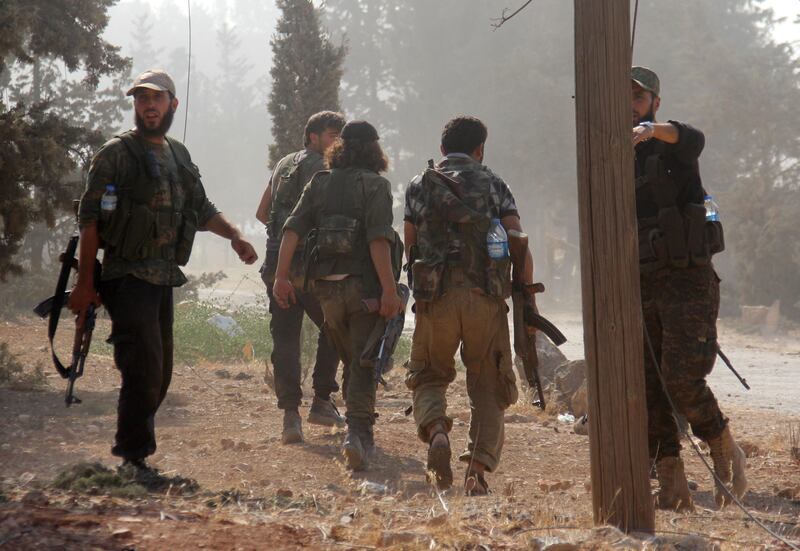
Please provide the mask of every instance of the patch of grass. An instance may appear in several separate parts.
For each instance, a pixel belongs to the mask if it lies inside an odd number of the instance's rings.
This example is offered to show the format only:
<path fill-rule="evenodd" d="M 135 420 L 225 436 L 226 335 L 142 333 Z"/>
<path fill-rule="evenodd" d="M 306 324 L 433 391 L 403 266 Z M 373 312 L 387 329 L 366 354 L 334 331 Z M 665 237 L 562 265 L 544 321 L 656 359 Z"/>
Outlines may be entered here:
<path fill-rule="evenodd" d="M 73 466 L 60 473 L 53 482 L 53 486 L 60 489 L 92 494 L 102 493 L 117 497 L 132 499 L 145 497 L 150 492 L 160 493 L 169 490 L 173 494 L 194 494 L 200 489 L 195 480 L 177 476 L 171 477 L 163 476 L 155 470 L 144 471 L 131 467 L 124 467 L 114 471 L 98 463 L 81 463 Z"/>
<path fill-rule="evenodd" d="M 251 305 L 239 306 L 217 302 L 184 302 L 176 307 L 174 327 L 175 359 L 181 361 L 193 361 L 204 360 L 229 362 L 243 359 L 243 349 L 248 342 L 253 345 L 254 359 L 268 359 L 272 350 L 272 341 L 268 329 L 270 315 L 265 308 Z M 207 321 L 216 314 L 231 317 L 241 329 L 239 333 L 232 336 Z"/>
<path fill-rule="evenodd" d="M 73 466 L 59 474 L 53 482 L 53 486 L 59 489 L 92 494 L 105 493 L 113 496 L 132 499 L 145 497 L 148 491 L 144 486 L 126 478 L 98 463 L 82 463 Z"/>

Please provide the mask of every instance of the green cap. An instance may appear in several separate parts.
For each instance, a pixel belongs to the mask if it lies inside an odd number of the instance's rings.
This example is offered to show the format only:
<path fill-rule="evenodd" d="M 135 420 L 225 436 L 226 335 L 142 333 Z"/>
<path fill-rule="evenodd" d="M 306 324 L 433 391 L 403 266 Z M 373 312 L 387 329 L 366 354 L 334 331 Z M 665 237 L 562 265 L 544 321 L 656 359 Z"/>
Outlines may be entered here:
<path fill-rule="evenodd" d="M 631 70 L 631 80 L 644 89 L 651 92 L 656 96 L 660 96 L 660 82 L 656 73 L 649 68 L 638 66 L 634 66 Z"/>
<path fill-rule="evenodd" d="M 146 88 L 158 91 L 166 91 L 175 96 L 176 92 L 174 81 L 166 71 L 159 69 L 153 69 L 144 72 L 137 77 L 134 82 L 132 87 L 128 90 L 126 96 L 132 96 L 137 88 Z"/>

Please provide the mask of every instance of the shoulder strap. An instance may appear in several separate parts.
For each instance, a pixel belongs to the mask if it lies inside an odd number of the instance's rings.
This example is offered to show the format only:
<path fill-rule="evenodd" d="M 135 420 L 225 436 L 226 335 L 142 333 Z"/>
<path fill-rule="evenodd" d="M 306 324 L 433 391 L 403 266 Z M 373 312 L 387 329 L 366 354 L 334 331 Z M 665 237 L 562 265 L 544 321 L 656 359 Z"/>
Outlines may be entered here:
<path fill-rule="evenodd" d="M 141 166 L 146 166 L 145 155 L 146 157 L 146 151 L 143 145 L 133 131 L 129 130 L 116 136 L 123 144 L 131 155 L 133 157 L 137 160 Z"/>
<path fill-rule="evenodd" d="M 165 136 L 165 139 L 169 146 L 178 164 L 192 171 L 197 170 L 191 160 L 188 150 L 184 144 L 176 139 Z"/>

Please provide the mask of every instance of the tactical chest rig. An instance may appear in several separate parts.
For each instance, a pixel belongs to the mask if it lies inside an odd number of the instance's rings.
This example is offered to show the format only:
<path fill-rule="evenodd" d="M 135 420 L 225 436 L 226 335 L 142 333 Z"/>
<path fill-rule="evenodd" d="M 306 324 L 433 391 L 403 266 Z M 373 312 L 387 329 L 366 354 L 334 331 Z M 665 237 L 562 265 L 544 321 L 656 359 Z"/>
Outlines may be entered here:
<path fill-rule="evenodd" d="M 420 199 L 423 209 L 417 222 L 417 242 L 410 260 L 411 282 L 414 298 L 419 301 L 431 301 L 442 294 L 451 270 L 459 269 L 472 285 L 483 290 L 489 296 L 507 298 L 511 293 L 509 258 L 496 260 L 489 257 L 486 239 L 491 220 L 489 199 L 491 195 L 491 180 L 487 178 L 470 179 L 470 189 L 465 189 L 465 181 L 459 172 L 444 172 L 434 167 L 430 160 L 429 167 L 416 181 L 421 189 Z"/>
<path fill-rule="evenodd" d="M 267 235 L 270 240 L 280 241 L 283 226 L 294 208 L 297 202 L 306 182 L 300 182 L 301 168 L 307 163 L 313 160 L 312 154 L 303 156 L 304 151 L 300 151 L 294 154 L 290 162 L 282 163 L 278 176 L 277 187 L 273 191 L 272 205 L 267 228 Z"/>
<path fill-rule="evenodd" d="M 371 259 L 364 221 L 366 202 L 366 185 L 364 179 L 371 176 L 362 171 L 338 169 L 318 173 L 328 175 L 329 180 L 323 189 L 322 210 L 317 227 L 310 232 L 307 241 L 305 256 L 306 283 L 311 280 L 335 274 L 361 275 L 368 293 L 376 293 L 380 285 Z M 396 234 L 392 246 L 392 263 L 395 279 L 399 278 L 400 266 L 402 262 L 402 242 Z"/>
<path fill-rule="evenodd" d="M 131 130 L 118 136 L 136 163 L 136 170 L 128 172 L 122 182 L 117 182 L 118 194 L 117 207 L 107 223 L 100 225 L 100 235 L 107 254 L 131 261 L 139 261 L 147 259 L 161 259 L 174 262 L 182 266 L 188 262 L 195 234 L 198 228 L 198 213 L 200 205 L 195 204 L 202 199 L 195 191 L 200 181 L 199 171 L 191 161 L 188 151 L 182 143 L 165 138 L 175 158 L 178 169 L 178 182 L 169 182 L 172 189 L 172 204 L 153 208 L 151 203 L 160 186 L 161 172 L 153 152 L 147 149 Z M 182 209 L 175 208 L 174 204 L 178 190 L 175 186 L 181 186 L 184 199 Z"/>
<path fill-rule="evenodd" d="M 691 266 L 704 266 L 709 264 L 713 255 L 724 250 L 724 238 L 722 224 L 718 221 L 707 221 L 704 204 L 688 203 L 681 209 L 677 202 L 679 190 L 671 173 L 666 167 L 663 159 L 666 148 L 664 142 L 656 141 L 654 151 L 645 160 L 644 173 L 636 178 L 636 193 L 649 192 L 658 208 L 657 216 L 638 219 L 638 231 L 640 266 L 640 273 L 650 273 L 667 267 L 684 268 Z"/>

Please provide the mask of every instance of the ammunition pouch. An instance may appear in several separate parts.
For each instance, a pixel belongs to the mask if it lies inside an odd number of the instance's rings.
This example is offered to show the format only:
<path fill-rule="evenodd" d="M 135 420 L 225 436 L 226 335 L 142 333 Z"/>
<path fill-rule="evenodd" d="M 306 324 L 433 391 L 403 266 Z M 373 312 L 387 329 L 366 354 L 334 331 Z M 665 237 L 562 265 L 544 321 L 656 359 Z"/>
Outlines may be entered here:
<path fill-rule="evenodd" d="M 411 278 L 413 295 L 416 301 L 431 301 L 440 296 L 443 290 L 442 286 L 445 267 L 444 261 L 434 262 L 430 262 L 423 259 L 416 259 L 410 267 Z"/>
<path fill-rule="evenodd" d="M 704 204 L 687 204 L 683 213 L 676 221 L 677 207 L 661 210 L 658 217 L 641 220 L 638 234 L 640 267 L 641 273 L 647 273 L 667 267 L 682 268 L 690 266 L 708 266 L 714 254 L 724 251 L 724 234 L 722 224 L 718 221 L 706 221 Z"/>
<path fill-rule="evenodd" d="M 360 225 L 359 220 L 339 214 L 323 216 L 316 233 L 315 245 L 317 254 L 320 258 L 352 255 L 358 248 Z"/>
<path fill-rule="evenodd" d="M 721 222 L 715 221 L 707 221 L 704 204 L 687 203 L 681 210 L 677 204 L 678 190 L 671 176 L 667 171 L 660 153 L 656 153 L 646 158 L 644 175 L 637 178 L 636 189 L 649 186 L 654 200 L 659 209 L 656 217 L 639 220 L 638 240 L 639 244 L 640 272 L 647 273 L 668 267 L 683 268 L 690 266 L 704 266 L 709 264 L 713 255 L 724 250 L 724 240 Z"/>
<path fill-rule="evenodd" d="M 509 256 L 503 259 L 493 259 L 487 255 L 486 278 L 485 290 L 486 294 L 490 296 L 504 299 L 511 296 L 511 260 Z"/>

